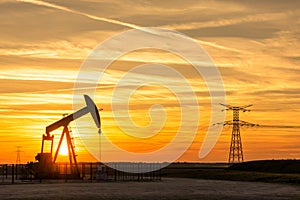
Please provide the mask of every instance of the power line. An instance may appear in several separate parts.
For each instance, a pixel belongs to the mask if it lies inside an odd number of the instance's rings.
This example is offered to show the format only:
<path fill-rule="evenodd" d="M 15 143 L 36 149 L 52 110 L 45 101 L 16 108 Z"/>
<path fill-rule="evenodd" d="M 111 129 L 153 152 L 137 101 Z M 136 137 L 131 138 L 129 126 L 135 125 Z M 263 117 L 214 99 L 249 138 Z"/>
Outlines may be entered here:
<path fill-rule="evenodd" d="M 267 128 L 300 128 L 300 126 L 292 125 L 259 125 L 260 127 Z"/>

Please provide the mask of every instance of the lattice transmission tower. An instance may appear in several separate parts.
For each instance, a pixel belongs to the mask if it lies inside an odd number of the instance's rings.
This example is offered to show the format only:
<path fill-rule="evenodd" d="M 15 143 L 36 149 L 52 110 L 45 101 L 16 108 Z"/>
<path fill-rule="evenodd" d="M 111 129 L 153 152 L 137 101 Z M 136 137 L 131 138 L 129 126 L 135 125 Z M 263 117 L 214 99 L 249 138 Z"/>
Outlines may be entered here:
<path fill-rule="evenodd" d="M 22 151 L 21 150 L 21 146 L 16 146 L 17 150 L 16 151 L 17 153 L 16 164 L 21 164 L 21 152 L 24 152 Z"/>
<path fill-rule="evenodd" d="M 226 109 L 221 110 L 224 111 L 233 110 L 233 119 L 228 121 L 223 122 L 223 126 L 230 125 L 232 125 L 232 132 L 230 148 L 228 163 L 243 162 L 244 160 L 242 144 L 242 143 L 240 131 L 240 127 L 245 126 L 251 127 L 259 125 L 240 120 L 239 115 L 240 111 L 247 112 L 251 111 L 250 110 L 245 108 L 247 108 L 253 105 L 239 106 L 234 106 L 222 104 L 221 105 L 226 107 Z"/>

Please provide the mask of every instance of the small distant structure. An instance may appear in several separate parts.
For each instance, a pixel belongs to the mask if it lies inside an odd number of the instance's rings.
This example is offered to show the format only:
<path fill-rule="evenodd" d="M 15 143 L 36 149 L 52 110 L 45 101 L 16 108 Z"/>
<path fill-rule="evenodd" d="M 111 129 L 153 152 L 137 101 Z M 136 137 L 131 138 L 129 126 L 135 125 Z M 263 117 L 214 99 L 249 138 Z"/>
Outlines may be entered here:
<path fill-rule="evenodd" d="M 16 160 L 16 164 L 21 164 L 21 152 L 24 152 L 21 150 L 21 146 L 16 146 L 17 150 L 16 149 L 17 155 Z"/>
<path fill-rule="evenodd" d="M 228 162 L 231 163 L 242 162 L 244 161 L 244 157 L 243 153 L 241 136 L 240 131 L 240 127 L 245 126 L 249 127 L 260 126 L 257 124 L 255 124 L 240 120 L 239 117 L 239 112 L 241 111 L 246 112 L 250 112 L 250 110 L 245 108 L 251 107 L 253 105 L 239 106 L 234 106 L 223 104 L 219 104 L 226 107 L 226 109 L 221 110 L 224 111 L 233 110 L 233 119 L 228 121 L 223 122 L 223 126 L 230 125 L 232 126 L 232 134 Z"/>

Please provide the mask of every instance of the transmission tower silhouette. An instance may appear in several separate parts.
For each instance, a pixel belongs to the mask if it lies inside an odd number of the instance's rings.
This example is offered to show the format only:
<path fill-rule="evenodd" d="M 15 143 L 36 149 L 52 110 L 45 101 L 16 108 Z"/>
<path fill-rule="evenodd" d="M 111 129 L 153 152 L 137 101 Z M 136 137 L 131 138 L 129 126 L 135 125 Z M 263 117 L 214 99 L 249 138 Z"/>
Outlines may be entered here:
<path fill-rule="evenodd" d="M 22 151 L 21 150 L 21 146 L 16 146 L 17 150 L 16 151 L 17 153 L 16 164 L 21 164 L 21 154 L 20 156 L 21 152 L 24 152 Z"/>
<path fill-rule="evenodd" d="M 240 127 L 245 126 L 251 127 L 259 125 L 240 120 L 239 115 L 240 111 L 247 112 L 251 111 L 250 110 L 245 108 L 247 108 L 253 105 L 239 106 L 230 106 L 232 105 L 221 104 L 221 105 L 226 107 L 226 109 L 221 110 L 223 111 L 227 111 L 232 110 L 233 112 L 233 119 L 228 121 L 223 122 L 223 126 L 230 125 L 232 126 L 232 132 L 230 148 L 228 161 L 229 163 L 242 162 L 244 161 L 244 157 L 243 152 L 242 143 L 240 131 Z"/>

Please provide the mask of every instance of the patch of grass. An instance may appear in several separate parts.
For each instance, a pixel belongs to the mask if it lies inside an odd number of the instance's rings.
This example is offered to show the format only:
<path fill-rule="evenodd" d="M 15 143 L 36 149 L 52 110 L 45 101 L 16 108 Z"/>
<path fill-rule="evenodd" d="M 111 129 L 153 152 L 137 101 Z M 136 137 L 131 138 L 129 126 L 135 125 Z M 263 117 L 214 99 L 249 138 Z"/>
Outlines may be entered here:
<path fill-rule="evenodd" d="M 250 161 L 241 163 L 237 163 L 233 164 L 228 168 L 234 170 L 247 171 L 254 171 L 263 172 L 282 173 L 292 173 L 299 174 L 300 172 L 300 160 L 258 160 L 254 161 Z"/>
<path fill-rule="evenodd" d="M 300 185 L 300 174 L 275 173 L 262 172 L 246 171 L 231 170 L 226 166 L 221 167 L 211 166 L 205 166 L 201 165 L 195 166 L 183 164 L 184 165 L 177 164 L 175 165 L 171 165 L 167 167 L 162 170 L 162 176 L 165 177 L 193 178 L 200 179 L 226 180 L 237 181 L 256 181 L 260 182 L 279 183 L 283 183 L 296 184 Z"/>

